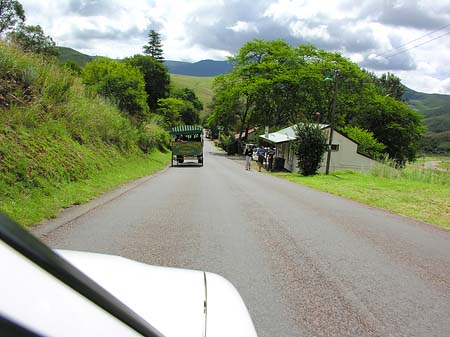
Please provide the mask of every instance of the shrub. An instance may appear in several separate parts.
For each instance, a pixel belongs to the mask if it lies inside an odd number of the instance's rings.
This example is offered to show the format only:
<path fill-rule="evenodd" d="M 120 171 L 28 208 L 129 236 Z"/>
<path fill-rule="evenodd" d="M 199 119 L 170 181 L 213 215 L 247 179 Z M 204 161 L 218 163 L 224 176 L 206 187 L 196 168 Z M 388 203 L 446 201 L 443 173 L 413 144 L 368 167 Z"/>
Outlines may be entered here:
<path fill-rule="evenodd" d="M 300 123 L 296 125 L 295 130 L 297 139 L 293 143 L 294 149 L 298 159 L 298 166 L 302 174 L 306 176 L 316 174 L 321 164 L 326 147 L 326 138 L 319 126 L 312 123 Z"/>
<path fill-rule="evenodd" d="M 110 99 L 112 102 L 116 102 L 120 109 L 128 114 L 135 122 L 140 122 L 147 118 L 149 111 L 149 107 L 147 103 L 147 94 L 145 90 L 145 83 L 143 75 L 139 70 L 128 64 L 104 58 L 97 58 L 85 65 L 82 71 L 82 77 L 83 83 L 92 88 L 99 94 Z"/>

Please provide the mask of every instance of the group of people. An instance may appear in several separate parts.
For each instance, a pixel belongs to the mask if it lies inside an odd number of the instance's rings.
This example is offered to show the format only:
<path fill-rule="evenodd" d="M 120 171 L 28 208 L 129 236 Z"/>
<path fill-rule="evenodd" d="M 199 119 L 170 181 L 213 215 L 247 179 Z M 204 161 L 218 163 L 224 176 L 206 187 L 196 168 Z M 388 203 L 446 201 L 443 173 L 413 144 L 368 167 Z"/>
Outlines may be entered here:
<path fill-rule="evenodd" d="M 177 135 L 175 139 L 176 142 L 189 142 L 191 141 L 198 142 L 202 140 L 200 134 L 195 134 L 193 135 Z"/>
<path fill-rule="evenodd" d="M 265 148 L 261 145 L 257 148 L 256 152 L 257 158 L 258 170 L 260 173 L 265 161 L 267 164 L 267 170 L 272 172 L 273 168 L 273 163 L 275 155 L 275 148 Z M 251 170 L 251 163 L 253 156 L 253 146 L 249 144 L 246 148 L 244 153 L 246 162 L 245 163 L 245 170 Z"/>

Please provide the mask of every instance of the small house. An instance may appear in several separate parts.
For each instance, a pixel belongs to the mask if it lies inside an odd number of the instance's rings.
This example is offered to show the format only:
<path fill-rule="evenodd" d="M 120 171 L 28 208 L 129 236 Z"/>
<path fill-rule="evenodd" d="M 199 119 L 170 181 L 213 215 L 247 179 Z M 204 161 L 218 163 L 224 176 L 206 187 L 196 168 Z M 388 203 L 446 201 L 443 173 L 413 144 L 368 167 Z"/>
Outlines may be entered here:
<path fill-rule="evenodd" d="M 330 172 L 347 169 L 352 170 L 365 171 L 370 170 L 375 161 L 371 158 L 358 152 L 358 144 L 351 139 L 335 130 L 333 131 L 333 140 L 331 148 Z M 297 171 L 297 158 L 294 149 L 291 148 L 291 144 L 296 138 L 295 129 L 295 125 L 267 135 L 260 135 L 260 140 L 269 146 L 275 147 L 276 151 L 275 158 L 282 158 L 280 162 L 284 162 L 283 167 L 288 171 L 292 172 Z M 330 131 L 330 126 L 325 124 L 319 124 L 319 126 L 326 136 L 328 144 Z M 325 154 L 319 172 L 324 173 L 326 169 L 327 151 Z"/>

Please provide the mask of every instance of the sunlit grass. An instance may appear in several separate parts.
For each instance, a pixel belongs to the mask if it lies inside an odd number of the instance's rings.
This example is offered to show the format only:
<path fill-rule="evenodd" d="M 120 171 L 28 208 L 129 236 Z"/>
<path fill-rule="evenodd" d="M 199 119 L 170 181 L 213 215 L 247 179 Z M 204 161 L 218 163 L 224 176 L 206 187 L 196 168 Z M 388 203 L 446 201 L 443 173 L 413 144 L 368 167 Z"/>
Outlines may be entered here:
<path fill-rule="evenodd" d="M 421 180 L 415 180 L 408 176 L 388 177 L 377 176 L 370 174 L 366 174 L 349 171 L 344 171 L 331 174 L 327 176 L 322 174 L 313 176 L 305 177 L 296 173 L 273 173 L 278 177 L 307 186 L 355 200 L 429 223 L 438 225 L 445 228 L 450 228 L 450 184 L 432 183 Z"/>
<path fill-rule="evenodd" d="M 22 225 L 29 226 L 37 223 L 45 219 L 55 217 L 60 210 L 70 206 L 84 203 L 105 192 L 116 188 L 125 183 L 156 172 L 167 166 L 170 158 L 170 153 L 163 153 L 156 151 L 151 154 L 146 156 L 130 156 L 115 160 L 114 165 L 105 170 L 101 170 L 87 179 L 73 182 L 65 182 L 58 184 L 45 184 L 40 188 L 34 188 L 26 190 L 12 187 L 9 191 L 7 198 L 0 198 L 0 211 L 5 213 Z"/>

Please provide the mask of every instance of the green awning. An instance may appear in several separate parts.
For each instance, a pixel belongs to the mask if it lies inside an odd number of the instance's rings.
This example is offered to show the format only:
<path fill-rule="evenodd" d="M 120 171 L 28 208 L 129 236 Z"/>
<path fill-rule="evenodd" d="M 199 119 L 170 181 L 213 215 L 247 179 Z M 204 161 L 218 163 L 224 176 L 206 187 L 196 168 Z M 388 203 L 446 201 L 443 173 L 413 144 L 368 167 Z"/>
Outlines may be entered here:
<path fill-rule="evenodd" d="M 177 126 L 172 128 L 171 133 L 172 131 L 172 135 L 190 135 L 201 134 L 203 133 L 203 129 L 201 126 L 191 125 L 180 125 L 182 126 Z"/>

